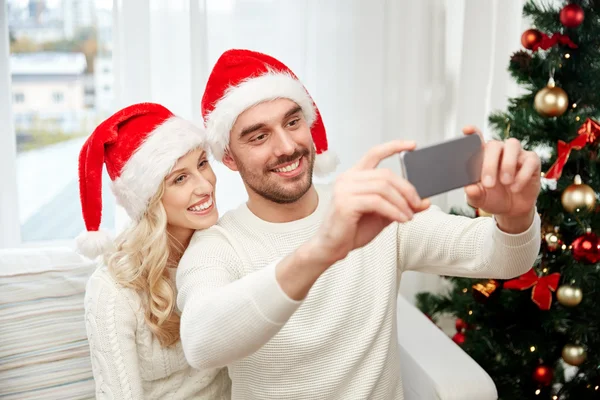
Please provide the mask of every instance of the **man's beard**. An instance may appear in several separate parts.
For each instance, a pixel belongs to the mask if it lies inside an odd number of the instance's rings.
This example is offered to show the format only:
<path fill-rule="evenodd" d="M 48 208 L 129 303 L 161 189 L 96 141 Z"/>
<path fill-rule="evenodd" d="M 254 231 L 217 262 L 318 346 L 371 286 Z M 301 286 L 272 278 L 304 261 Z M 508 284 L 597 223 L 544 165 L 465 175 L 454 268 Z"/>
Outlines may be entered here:
<path fill-rule="evenodd" d="M 315 156 L 315 150 L 310 151 L 306 148 L 302 148 L 296 150 L 292 155 L 279 158 L 277 161 L 272 163 L 272 167 L 267 167 L 261 173 L 257 173 L 246 168 L 243 164 L 236 160 L 240 175 L 245 184 L 256 193 L 265 199 L 278 204 L 287 204 L 294 203 L 307 193 L 312 184 L 312 178 Z M 306 173 L 293 178 L 286 178 L 290 182 L 299 182 L 298 185 L 288 190 L 282 187 L 274 180 L 272 169 L 276 166 L 299 159 L 304 156 L 308 166 Z M 300 184 L 303 179 L 304 183 Z"/>

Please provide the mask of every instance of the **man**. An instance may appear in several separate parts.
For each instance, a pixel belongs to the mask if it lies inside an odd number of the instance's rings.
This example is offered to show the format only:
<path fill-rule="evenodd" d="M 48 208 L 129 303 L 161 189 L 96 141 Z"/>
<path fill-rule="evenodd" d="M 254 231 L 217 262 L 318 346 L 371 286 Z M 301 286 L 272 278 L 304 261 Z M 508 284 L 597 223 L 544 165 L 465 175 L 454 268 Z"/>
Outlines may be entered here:
<path fill-rule="evenodd" d="M 340 175 L 332 187 L 312 185 L 313 169 L 329 173 L 336 165 L 329 150 L 321 117 L 304 87 L 286 66 L 269 56 L 245 50 L 232 50 L 224 53 L 213 68 L 203 100 L 203 111 L 215 158 L 241 175 L 248 193 L 248 202 L 225 214 L 216 226 L 195 234 L 177 271 L 178 307 L 182 310 L 181 337 L 185 355 L 191 365 L 198 368 L 229 367 L 233 399 L 403 399 L 396 335 L 396 300 L 402 271 L 415 270 L 446 275 L 488 278 L 513 278 L 529 270 L 538 254 L 540 221 L 534 206 L 540 189 L 540 159 L 533 153 L 523 150 L 518 140 L 486 143 L 482 183 L 465 188 L 470 204 L 495 214 L 494 218 L 473 219 L 445 214 L 418 196 L 413 186 L 389 171 L 376 168 L 381 159 L 415 148 L 415 144 L 396 140 L 371 149 L 352 169 Z M 464 133 L 477 134 L 474 128 L 466 128 Z"/>

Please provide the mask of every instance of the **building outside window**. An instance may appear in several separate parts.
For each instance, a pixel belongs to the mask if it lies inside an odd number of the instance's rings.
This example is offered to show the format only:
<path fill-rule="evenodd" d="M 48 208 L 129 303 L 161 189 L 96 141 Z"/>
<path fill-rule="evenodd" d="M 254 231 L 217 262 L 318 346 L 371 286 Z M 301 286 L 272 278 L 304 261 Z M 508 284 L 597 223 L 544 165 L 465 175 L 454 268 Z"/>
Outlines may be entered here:
<path fill-rule="evenodd" d="M 11 114 L 15 130 L 17 149 L 16 166 L 20 243 L 47 242 L 71 240 L 84 230 L 79 201 L 77 167 L 77 159 L 83 143 L 97 125 L 114 111 L 112 64 L 112 0 L 53 0 L 42 1 L 6 0 L 10 45 L 9 63 L 12 95 Z M 103 194 L 103 229 L 111 230 L 114 226 L 115 202 L 108 185 L 109 180 L 105 172 Z"/>

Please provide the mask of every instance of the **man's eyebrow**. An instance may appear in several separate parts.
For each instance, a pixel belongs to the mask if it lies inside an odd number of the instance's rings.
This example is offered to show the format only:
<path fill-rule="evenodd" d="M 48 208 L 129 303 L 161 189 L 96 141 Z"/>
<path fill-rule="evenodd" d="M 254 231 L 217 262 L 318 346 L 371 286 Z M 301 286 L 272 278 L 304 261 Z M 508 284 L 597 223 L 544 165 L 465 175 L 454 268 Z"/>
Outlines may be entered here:
<path fill-rule="evenodd" d="M 266 125 L 263 123 L 258 123 L 253 125 L 252 125 L 243 129 L 240 134 L 239 137 L 242 138 L 264 127 Z"/>
<path fill-rule="evenodd" d="M 297 106 L 291 109 L 284 115 L 284 119 L 289 117 L 297 113 L 303 109 L 299 106 Z"/>
<path fill-rule="evenodd" d="M 242 138 L 256 131 L 265 127 L 265 123 L 260 122 L 243 129 L 238 137 Z M 303 109 L 299 106 L 295 106 L 286 112 L 283 118 L 283 119 L 288 118 L 293 115 L 301 111 Z"/>

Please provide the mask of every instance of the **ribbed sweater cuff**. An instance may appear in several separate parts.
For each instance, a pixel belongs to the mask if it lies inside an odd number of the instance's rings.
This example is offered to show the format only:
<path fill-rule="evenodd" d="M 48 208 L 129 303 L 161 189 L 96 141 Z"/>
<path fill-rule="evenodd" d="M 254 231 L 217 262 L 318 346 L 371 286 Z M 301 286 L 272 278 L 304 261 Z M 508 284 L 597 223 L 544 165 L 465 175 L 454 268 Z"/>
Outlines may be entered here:
<path fill-rule="evenodd" d="M 494 220 L 495 224 L 495 228 L 493 234 L 494 242 L 509 247 L 526 247 L 531 241 L 539 238 L 541 230 L 541 221 L 536 208 L 533 221 L 527 230 L 521 233 L 515 234 L 506 233 L 499 228 L 496 221 Z"/>

